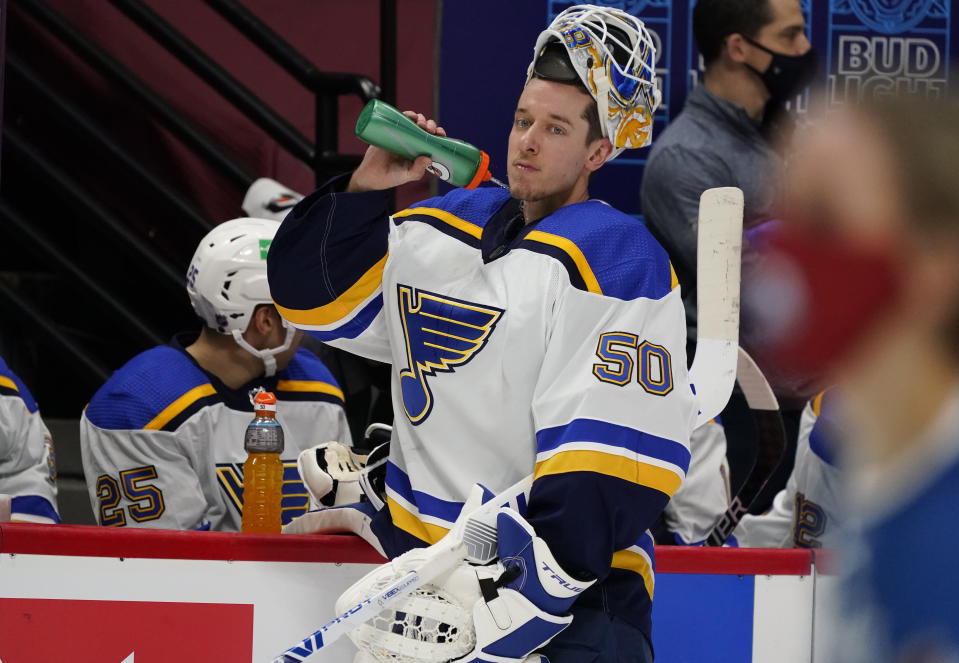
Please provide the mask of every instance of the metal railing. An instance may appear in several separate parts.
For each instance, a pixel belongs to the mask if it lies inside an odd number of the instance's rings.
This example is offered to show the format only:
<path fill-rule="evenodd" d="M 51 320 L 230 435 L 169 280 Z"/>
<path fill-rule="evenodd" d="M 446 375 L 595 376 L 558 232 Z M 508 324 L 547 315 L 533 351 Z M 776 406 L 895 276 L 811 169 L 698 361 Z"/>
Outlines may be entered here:
<path fill-rule="evenodd" d="M 41 99 L 47 107 L 59 109 L 63 119 L 74 132 L 101 146 L 122 165 L 127 172 L 132 174 L 143 183 L 152 187 L 167 204 L 172 207 L 179 217 L 189 221 L 205 235 L 214 225 L 194 207 L 186 202 L 182 196 L 164 183 L 163 179 L 111 138 L 108 133 L 72 102 L 46 84 L 38 74 L 15 54 L 9 53 L 7 57 L 7 70 L 17 82 L 28 87 Z"/>
<path fill-rule="evenodd" d="M 68 47 L 75 54 L 141 105 L 166 129 L 218 171 L 226 176 L 240 187 L 247 188 L 254 180 L 256 176 L 245 168 L 212 138 L 189 122 L 159 95 L 111 55 L 76 28 L 66 19 L 41 0 L 16 0 L 16 6 L 25 10 L 44 27 Z"/>
<path fill-rule="evenodd" d="M 8 223 L 24 236 L 42 253 L 45 262 L 69 274 L 72 282 L 86 288 L 89 300 L 99 300 L 108 308 L 114 311 L 127 328 L 136 333 L 148 343 L 158 345 L 164 342 L 161 336 L 149 327 L 116 298 L 112 296 L 104 285 L 91 277 L 74 261 L 40 233 L 34 226 L 4 202 L 0 200 L 0 217 Z"/>
<path fill-rule="evenodd" d="M 75 343 L 68 337 L 60 333 L 59 329 L 52 319 L 40 310 L 30 301 L 20 295 L 16 289 L 7 283 L 5 279 L 0 278 L 0 305 L 5 304 L 10 307 L 21 317 L 29 321 L 35 329 L 51 340 L 52 344 L 62 349 L 66 357 L 73 361 L 76 365 L 89 373 L 101 383 L 105 381 L 110 375 L 111 371 L 103 364 L 90 357 L 86 351 Z"/>
<path fill-rule="evenodd" d="M 360 159 L 356 155 L 339 155 L 337 134 L 339 125 L 338 96 L 350 94 L 357 96 L 364 103 L 374 98 L 395 99 L 396 13 L 395 0 L 381 0 L 381 56 L 380 60 L 382 88 L 364 75 L 321 71 L 260 19 L 236 0 L 204 0 L 207 4 L 232 25 L 252 43 L 315 96 L 315 120 L 316 134 L 312 165 L 318 185 L 333 172 L 355 167 Z"/>
<path fill-rule="evenodd" d="M 157 283 L 173 292 L 182 293 L 184 286 L 184 275 L 176 270 L 166 261 L 145 241 L 129 229 L 123 221 L 93 196 L 72 176 L 44 155 L 29 141 L 20 135 L 19 131 L 7 126 L 4 132 L 4 149 L 13 151 L 20 159 L 31 167 L 43 173 L 47 182 L 61 192 L 71 206 L 84 210 L 90 217 L 100 223 L 103 229 L 119 239 L 150 267 L 151 271 L 158 275 Z"/>
<path fill-rule="evenodd" d="M 312 143 L 291 124 L 268 106 L 247 88 L 146 4 L 137 0 L 110 0 L 111 4 L 116 7 L 159 44 L 228 101 L 232 105 L 263 130 L 296 158 L 309 165 L 313 162 L 315 149 Z"/>
<path fill-rule="evenodd" d="M 380 0 L 381 71 L 384 89 L 364 75 L 321 71 L 236 0 L 204 0 L 207 4 L 315 96 L 315 139 L 313 143 L 141 0 L 112 0 L 110 2 L 298 160 L 308 164 L 319 182 L 335 172 L 356 166 L 361 156 L 338 154 L 338 99 L 351 94 L 364 102 L 382 95 L 392 101 L 396 96 L 396 0 Z M 135 102 L 193 153 L 239 188 L 247 188 L 256 177 L 214 138 L 196 126 L 125 66 L 42 0 L 14 0 L 12 4 L 37 22 L 78 57 Z M 41 174 L 61 199 L 99 225 L 101 232 L 119 239 L 135 259 L 146 267 L 163 290 L 183 295 L 183 275 L 151 244 L 86 189 L 81 182 L 14 127 L 4 125 L 4 145 L 23 167 Z M 212 227 L 212 223 L 117 141 L 89 115 L 48 85 L 25 59 L 7 52 L 8 73 L 16 83 L 37 97 L 71 132 L 102 148 L 141 184 L 149 186 L 181 218 L 200 231 Z M 0 202 L 0 216 L 73 282 L 95 294 L 135 336 L 154 344 L 162 342 L 157 334 L 99 282 L 22 217 L 15 208 Z M 0 301 L 39 331 L 40 335 L 58 346 L 88 375 L 105 381 L 110 371 L 60 330 L 53 320 L 17 291 L 10 280 L 0 279 Z M 0 0 L 0 8 L 9 8 Z"/>
<path fill-rule="evenodd" d="M 250 40 L 316 96 L 316 144 L 312 143 L 287 121 L 141 0 L 109 0 L 112 4 L 261 129 L 293 156 L 313 169 L 318 181 L 344 166 L 355 166 L 357 159 L 340 155 L 337 150 L 338 116 L 338 96 L 353 93 L 365 102 L 380 95 L 380 88 L 368 78 L 360 75 L 321 72 L 253 14 L 237 3 L 221 0 L 209 4 Z"/>

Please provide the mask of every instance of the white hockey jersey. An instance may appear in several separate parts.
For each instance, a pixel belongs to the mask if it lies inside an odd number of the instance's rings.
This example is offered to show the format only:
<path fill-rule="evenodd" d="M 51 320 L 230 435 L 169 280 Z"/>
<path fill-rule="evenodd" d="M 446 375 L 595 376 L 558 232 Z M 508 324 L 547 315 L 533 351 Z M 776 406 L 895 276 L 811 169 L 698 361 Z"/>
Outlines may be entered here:
<path fill-rule="evenodd" d="M 276 393 L 278 418 L 285 435 L 282 519 L 284 524 L 307 511 L 309 497 L 296 468 L 298 452 L 331 439 L 351 444 L 340 388 L 320 360 L 306 350 L 299 349 L 287 368 L 271 378 L 259 378 L 234 391 L 202 369 L 184 349 L 179 338 L 170 346 L 159 346 L 138 355 L 113 374 L 92 398 L 81 419 L 81 449 L 83 466 L 93 509 L 100 525 L 231 531 L 240 530 L 243 491 L 244 433 L 254 414 L 248 393 L 257 386 Z"/>
<path fill-rule="evenodd" d="M 267 258 L 271 292 L 283 317 L 332 345 L 391 364 L 395 420 L 386 480 L 390 518 L 399 532 L 389 554 L 439 540 L 454 521 L 473 482 L 497 492 L 532 472 L 535 479 L 525 515 L 567 571 L 591 573 L 603 580 L 578 600 L 598 602 L 649 634 L 649 611 L 653 590 L 653 547 L 647 531 L 682 482 L 689 464 L 689 434 L 697 412 L 686 369 L 684 311 L 667 256 L 639 222 L 596 200 L 570 205 L 526 226 L 518 202 L 501 189 L 457 190 L 388 217 L 384 192 L 333 193 L 323 188 L 302 201 L 282 223 Z"/>
<path fill-rule="evenodd" d="M 835 547 L 839 544 L 842 500 L 841 472 L 835 463 L 837 431 L 834 412 L 836 393 L 831 389 L 818 395 L 806 405 L 801 416 L 794 467 L 785 487 L 775 496 L 771 509 L 762 515 L 745 515 L 732 534 L 740 547 L 778 548 L 798 547 L 805 548 Z"/>
<path fill-rule="evenodd" d="M 672 535 L 672 543 L 680 545 L 698 545 L 703 543 L 725 512 L 730 502 L 729 472 L 726 458 L 727 442 L 724 428 L 718 420 L 712 420 L 694 429 L 690 439 L 690 465 L 683 483 L 671 499 L 664 512 L 664 520 L 667 528 Z"/>
<path fill-rule="evenodd" d="M 9 368 L 0 357 L 0 494 L 11 495 L 11 520 L 38 523 L 58 523 L 56 477 L 53 443 L 49 432 L 41 417 L 36 403 L 26 386 Z"/>

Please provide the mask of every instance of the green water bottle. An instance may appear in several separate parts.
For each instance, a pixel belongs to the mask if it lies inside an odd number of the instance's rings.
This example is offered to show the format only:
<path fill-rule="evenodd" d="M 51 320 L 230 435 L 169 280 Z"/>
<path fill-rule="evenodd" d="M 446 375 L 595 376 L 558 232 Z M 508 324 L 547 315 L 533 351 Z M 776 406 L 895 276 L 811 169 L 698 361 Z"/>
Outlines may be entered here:
<path fill-rule="evenodd" d="M 411 160 L 424 155 L 432 158 L 432 163 L 428 168 L 429 172 L 455 186 L 474 190 L 481 182 L 490 180 L 501 186 L 505 186 L 490 175 L 488 154 L 472 145 L 463 141 L 431 134 L 423 130 L 413 121 L 393 106 L 381 100 L 375 99 L 367 103 L 357 121 L 355 133 L 361 140 Z"/>

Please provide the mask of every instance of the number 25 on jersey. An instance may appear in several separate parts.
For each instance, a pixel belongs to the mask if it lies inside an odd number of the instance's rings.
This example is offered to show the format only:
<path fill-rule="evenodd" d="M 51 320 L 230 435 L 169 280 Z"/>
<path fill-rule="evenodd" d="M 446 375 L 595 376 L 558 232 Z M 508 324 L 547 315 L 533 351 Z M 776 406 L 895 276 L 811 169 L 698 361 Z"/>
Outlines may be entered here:
<path fill-rule="evenodd" d="M 601 381 L 620 386 L 624 386 L 632 382 L 635 370 L 637 380 L 644 390 L 652 395 L 665 396 L 673 389 L 672 367 L 670 354 L 664 347 L 645 340 L 640 341 L 637 335 L 626 332 L 607 332 L 600 335 L 595 355 L 603 362 L 594 364 L 592 372 Z"/>

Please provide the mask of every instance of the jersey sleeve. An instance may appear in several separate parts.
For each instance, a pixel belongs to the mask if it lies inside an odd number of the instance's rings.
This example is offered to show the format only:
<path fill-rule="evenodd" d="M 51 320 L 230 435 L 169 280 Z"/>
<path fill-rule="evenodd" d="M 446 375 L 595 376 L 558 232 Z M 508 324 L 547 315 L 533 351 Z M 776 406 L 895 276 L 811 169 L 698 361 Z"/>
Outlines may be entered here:
<path fill-rule="evenodd" d="M 651 558 L 640 542 L 649 540 L 647 532 L 683 481 L 690 462 L 689 437 L 696 413 L 686 368 L 684 315 L 678 289 L 671 289 L 670 268 L 664 255 L 652 265 L 641 260 L 631 268 L 634 277 L 618 279 L 630 285 L 630 293 L 622 298 L 565 285 L 554 306 L 550 334 L 532 405 L 537 451 L 527 518 L 568 572 L 603 578 L 616 568 L 640 572 L 652 596 Z M 594 290 L 603 290 L 610 277 L 595 273 Z"/>
<path fill-rule="evenodd" d="M 697 545 L 702 544 L 728 507 L 730 496 L 726 454 L 727 442 L 723 426 L 718 421 L 710 421 L 694 429 L 690 439 L 690 465 L 683 483 L 666 507 L 664 513 L 665 522 L 677 545 Z"/>
<path fill-rule="evenodd" d="M 116 372 L 95 394 L 81 416 L 80 425 L 81 458 L 93 511 L 99 525 L 173 529 L 216 529 L 224 515 L 224 508 L 216 493 L 215 466 L 210 455 L 215 433 L 209 415 L 209 406 L 218 401 L 217 393 L 207 377 L 177 350 L 162 346 L 138 355 Z"/>
<path fill-rule="evenodd" d="M 785 486 L 775 497 L 771 509 L 762 515 L 745 515 L 733 533 L 740 547 L 779 548 L 790 547 L 819 548 L 835 534 L 834 518 L 839 504 L 839 470 L 834 466 L 833 451 L 835 423 L 831 416 L 830 407 L 834 395 L 832 390 L 828 390 L 807 403 L 801 415 L 794 466 Z"/>
<path fill-rule="evenodd" d="M 748 514 L 744 515 L 734 531 L 732 536 L 739 547 L 748 548 L 781 548 L 792 547 L 792 532 L 795 519 L 795 512 L 791 496 L 796 490 L 791 486 L 794 482 L 791 476 L 786 487 L 777 493 L 769 510 L 761 515 Z"/>
<path fill-rule="evenodd" d="M 7 372 L 0 372 L 0 493 L 11 495 L 11 520 L 38 523 L 59 523 L 56 502 L 55 469 L 51 436 L 32 397 L 19 379 Z"/>
<path fill-rule="evenodd" d="M 206 491 L 217 482 L 205 481 L 200 474 L 214 471 L 212 465 L 199 458 L 198 445 L 202 445 L 204 434 L 197 425 L 184 425 L 173 431 L 142 429 L 113 429 L 99 427 L 84 414 L 81 419 L 81 457 L 92 507 L 98 523 L 102 526 L 120 527 L 124 526 L 165 529 L 209 529 L 222 519 L 222 506 Z M 213 431 L 205 431 L 207 441 Z"/>
<path fill-rule="evenodd" d="M 384 362 L 390 362 L 389 344 L 383 316 L 382 277 L 388 258 L 389 217 L 387 192 L 339 193 L 334 185 L 329 185 L 316 191 L 296 205 L 282 223 L 270 247 L 267 262 L 270 291 L 278 310 L 285 319 L 324 342 L 362 356 Z"/>

